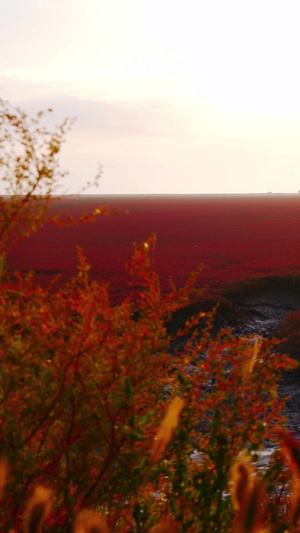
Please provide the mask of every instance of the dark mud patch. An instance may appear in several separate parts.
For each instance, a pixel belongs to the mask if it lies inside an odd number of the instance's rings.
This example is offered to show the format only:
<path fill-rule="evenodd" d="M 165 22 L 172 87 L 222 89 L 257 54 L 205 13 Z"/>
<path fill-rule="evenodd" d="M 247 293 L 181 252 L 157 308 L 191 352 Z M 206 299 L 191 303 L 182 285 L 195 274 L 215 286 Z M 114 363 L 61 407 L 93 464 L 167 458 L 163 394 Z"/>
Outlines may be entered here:
<path fill-rule="evenodd" d="M 210 312 L 215 308 L 214 328 L 215 332 L 227 327 L 234 328 L 235 334 L 242 335 L 258 334 L 267 337 L 278 336 L 278 324 L 285 315 L 300 308 L 300 275 L 298 276 L 270 276 L 263 278 L 255 278 L 243 283 L 234 284 L 226 288 L 218 297 L 205 299 L 195 302 L 173 314 L 172 318 L 167 325 L 169 332 L 173 333 L 184 326 L 185 320 L 201 311 Z M 199 323 L 200 329 L 205 326 L 205 319 Z"/>
<path fill-rule="evenodd" d="M 287 314 L 300 308 L 300 276 L 290 276 L 286 277 L 274 276 L 270 276 L 265 278 L 259 278 L 250 280 L 246 283 L 242 284 L 233 285 L 225 290 L 222 294 L 223 299 L 229 301 L 235 315 L 234 320 L 237 333 L 246 334 L 259 334 L 263 336 L 268 337 L 278 334 L 278 325 L 281 319 Z"/>

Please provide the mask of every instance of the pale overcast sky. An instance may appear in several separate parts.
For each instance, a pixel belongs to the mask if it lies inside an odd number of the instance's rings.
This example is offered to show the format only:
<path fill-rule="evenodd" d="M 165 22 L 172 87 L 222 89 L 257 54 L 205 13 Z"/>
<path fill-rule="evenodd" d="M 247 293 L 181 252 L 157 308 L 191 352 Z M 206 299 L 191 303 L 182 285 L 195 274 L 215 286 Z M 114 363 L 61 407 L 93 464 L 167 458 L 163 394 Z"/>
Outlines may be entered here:
<path fill-rule="evenodd" d="M 54 109 L 57 123 L 66 116 L 77 115 L 77 120 L 63 150 L 62 165 L 71 172 L 64 185 L 71 192 L 75 192 L 96 172 L 98 161 L 102 164 L 104 173 L 99 188 L 89 193 L 202 193 L 297 192 L 300 187 L 300 83 L 299 66 L 300 34 L 299 29 L 300 5 L 298 0 L 145 0 L 9 0 L 0 3 L 0 96 L 30 112 L 49 107 Z"/>

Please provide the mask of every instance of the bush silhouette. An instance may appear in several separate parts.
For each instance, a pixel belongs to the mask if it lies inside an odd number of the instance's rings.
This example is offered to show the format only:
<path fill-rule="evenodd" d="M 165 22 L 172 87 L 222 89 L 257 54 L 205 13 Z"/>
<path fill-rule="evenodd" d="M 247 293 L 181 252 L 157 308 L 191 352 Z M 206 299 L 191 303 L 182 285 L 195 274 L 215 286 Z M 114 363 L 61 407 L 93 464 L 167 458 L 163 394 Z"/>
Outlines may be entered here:
<path fill-rule="evenodd" d="M 285 315 L 280 322 L 279 327 L 279 332 L 282 337 L 286 337 L 296 345 L 300 345 L 300 310 L 296 310 Z"/>

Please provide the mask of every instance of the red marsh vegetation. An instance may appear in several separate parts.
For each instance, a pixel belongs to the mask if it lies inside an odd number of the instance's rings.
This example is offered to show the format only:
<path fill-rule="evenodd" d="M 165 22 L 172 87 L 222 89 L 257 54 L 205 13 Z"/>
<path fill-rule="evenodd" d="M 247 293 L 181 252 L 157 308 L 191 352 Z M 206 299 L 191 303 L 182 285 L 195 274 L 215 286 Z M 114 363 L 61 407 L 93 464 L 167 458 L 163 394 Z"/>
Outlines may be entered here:
<path fill-rule="evenodd" d="M 216 293 L 230 283 L 256 277 L 278 274 L 282 275 L 297 274 L 300 269 L 300 195 L 266 195 L 196 196 L 95 196 L 63 197 L 50 208 L 50 214 L 60 213 L 62 220 L 69 214 L 76 216 L 84 212 L 88 215 L 99 205 L 106 205 L 122 213 L 96 217 L 96 222 L 61 228 L 47 224 L 30 237 L 11 249 L 8 255 L 8 263 L 11 270 L 35 270 L 39 283 L 47 283 L 54 273 L 61 272 L 63 282 L 76 272 L 76 245 L 81 246 L 91 266 L 91 277 L 99 282 L 109 282 L 112 299 L 118 302 L 129 289 L 126 282 L 129 278 L 124 265 L 129 261 L 132 251 L 132 243 L 144 240 L 152 233 L 156 234 L 155 264 L 160 277 L 163 291 L 167 284 L 168 277 L 172 276 L 177 286 L 183 284 L 189 273 L 203 263 L 205 267 L 201 276 L 201 286 L 208 285 L 210 293 Z"/>

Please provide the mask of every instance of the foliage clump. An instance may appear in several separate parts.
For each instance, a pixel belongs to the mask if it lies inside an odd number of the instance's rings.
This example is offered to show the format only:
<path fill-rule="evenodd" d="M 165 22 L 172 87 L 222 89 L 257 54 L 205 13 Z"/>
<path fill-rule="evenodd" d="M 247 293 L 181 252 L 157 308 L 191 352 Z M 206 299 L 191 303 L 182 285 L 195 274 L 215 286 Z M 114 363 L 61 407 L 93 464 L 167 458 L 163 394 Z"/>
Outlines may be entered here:
<path fill-rule="evenodd" d="M 287 313 L 280 322 L 279 327 L 279 332 L 282 337 L 286 337 L 289 341 L 293 342 L 296 346 L 300 346 L 300 311 L 299 309 L 292 312 Z"/>
<path fill-rule="evenodd" d="M 299 467 L 299 444 L 279 429 L 284 425 L 283 401 L 278 392 L 277 384 L 283 370 L 295 368 L 296 362 L 275 352 L 277 342 L 256 337 L 238 338 L 228 329 L 211 338 L 213 313 L 207 313 L 207 327 L 201 332 L 196 329 L 202 311 L 171 339 L 165 325 L 175 311 L 187 305 L 197 283 L 197 273 L 192 274 L 185 286 L 178 289 L 171 283 L 168 294 L 162 294 L 158 277 L 151 259 L 155 237 L 151 236 L 134 247 L 129 273 L 138 282 L 139 292 L 116 306 L 111 304 L 107 285 L 89 280 L 89 267 L 82 251 L 78 248 L 78 271 L 76 276 L 60 289 L 38 287 L 32 274 L 10 276 L 2 264 L 0 299 L 0 494 L 1 498 L 0 521 L 1 531 L 28 531 L 53 530 L 59 533 L 74 531 L 166 531 L 216 532 L 241 531 L 298 531 L 299 495 L 296 472 Z M 43 222 L 47 205 L 30 182 L 31 167 L 26 159 L 34 153 L 28 150 L 22 165 L 13 167 L 11 174 L 4 173 L 6 183 L 13 184 L 9 200 L 1 198 L 3 213 L 0 219 L 1 254 L 21 238 L 25 237 Z M 60 148 L 62 137 L 58 137 L 55 150 L 34 156 L 37 170 L 40 162 L 50 167 L 37 174 L 38 184 L 46 180 L 46 196 L 50 202 L 54 160 Z M 275 452 L 266 470 L 259 476 L 254 476 L 254 467 L 265 440 L 283 443 L 283 453 Z M 6 105 L 1 109 L 11 126 L 27 134 L 26 116 L 8 113 Z M 284 452 L 294 466 L 288 470 L 283 465 Z M 30 185 L 27 194 L 21 189 L 23 167 L 25 182 Z M 45 207 L 40 211 L 35 209 L 40 203 Z M 294 499 L 289 501 L 290 491 Z"/>

